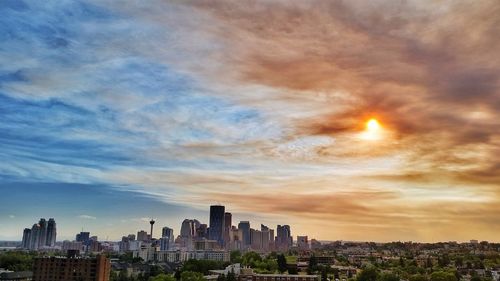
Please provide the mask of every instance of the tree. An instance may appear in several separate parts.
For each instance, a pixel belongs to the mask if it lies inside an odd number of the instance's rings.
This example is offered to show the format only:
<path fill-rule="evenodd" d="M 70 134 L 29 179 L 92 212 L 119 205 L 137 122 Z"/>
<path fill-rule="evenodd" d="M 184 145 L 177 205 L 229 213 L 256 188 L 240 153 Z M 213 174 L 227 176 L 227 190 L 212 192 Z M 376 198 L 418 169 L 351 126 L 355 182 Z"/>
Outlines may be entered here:
<path fill-rule="evenodd" d="M 256 268 L 258 263 L 262 262 L 262 258 L 261 257 L 258 253 L 252 251 L 245 253 L 242 257 L 242 263 L 243 265 L 253 267 L 251 268 Z"/>
<path fill-rule="evenodd" d="M 278 271 L 281 273 L 285 272 L 287 269 L 287 264 L 285 256 L 283 254 L 279 254 L 277 257 Z"/>
<path fill-rule="evenodd" d="M 232 272 L 229 272 L 226 278 L 226 281 L 235 281 L 237 280 L 235 274 L 233 270 L 230 271 Z"/>
<path fill-rule="evenodd" d="M 226 276 L 224 274 L 220 274 L 217 278 L 217 281 L 226 281 Z"/>
<path fill-rule="evenodd" d="M 321 274 L 321 281 L 328 281 L 328 272 L 326 268 L 324 267 L 322 267 Z"/>
<path fill-rule="evenodd" d="M 181 273 L 181 281 L 203 281 L 205 280 L 202 273 L 198 272 L 188 271 L 186 271 Z"/>
<path fill-rule="evenodd" d="M 436 271 L 432 273 L 430 277 L 430 281 L 457 281 L 456 277 L 453 273 L 441 271 Z"/>
<path fill-rule="evenodd" d="M 230 255 L 230 259 L 231 263 L 241 263 L 242 261 L 242 255 L 240 251 L 238 250 L 234 250 L 236 251 L 231 251 Z"/>
<path fill-rule="evenodd" d="M 413 275 L 409 277 L 409 281 L 428 281 L 428 280 L 424 275 L 420 274 L 417 274 Z"/>
<path fill-rule="evenodd" d="M 317 259 L 314 254 L 310 256 L 309 260 L 308 269 L 307 268 L 308 274 L 311 274 L 317 270 L 317 264 L 318 266 Z"/>
<path fill-rule="evenodd" d="M 149 281 L 173 281 L 177 280 L 171 275 L 168 275 L 163 273 L 149 278 Z"/>
<path fill-rule="evenodd" d="M 174 274 L 174 278 L 177 280 L 180 280 L 181 278 L 181 272 L 180 270 L 176 270 Z"/>
<path fill-rule="evenodd" d="M 372 266 L 367 266 L 369 267 L 364 268 L 359 274 L 356 279 L 358 281 L 376 281 L 377 279 L 378 274 L 376 268 Z"/>
<path fill-rule="evenodd" d="M 383 273 L 377 276 L 377 281 L 398 281 L 401 279 L 398 276 L 392 273 Z"/>

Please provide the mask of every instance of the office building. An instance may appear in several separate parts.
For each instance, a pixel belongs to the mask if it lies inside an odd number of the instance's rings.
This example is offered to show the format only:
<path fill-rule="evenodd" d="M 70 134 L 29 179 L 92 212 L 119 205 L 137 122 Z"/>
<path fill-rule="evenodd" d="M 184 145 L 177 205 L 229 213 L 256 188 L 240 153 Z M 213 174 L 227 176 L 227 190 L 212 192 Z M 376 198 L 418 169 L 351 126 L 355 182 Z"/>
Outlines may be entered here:
<path fill-rule="evenodd" d="M 223 238 L 225 247 L 226 246 L 228 246 L 230 242 L 230 233 L 232 225 L 232 214 L 228 212 L 227 211 L 224 215 L 224 233 Z"/>
<path fill-rule="evenodd" d="M 241 229 L 242 233 L 243 243 L 243 247 L 247 247 L 251 245 L 250 228 L 250 222 L 248 221 L 241 221 L 238 225 L 238 229 Z"/>
<path fill-rule="evenodd" d="M 277 250 L 282 251 L 287 251 L 293 244 L 293 236 L 292 238 L 291 233 L 290 226 L 288 225 L 278 225 L 276 230 L 277 234 L 276 239 L 276 246 Z"/>
<path fill-rule="evenodd" d="M 224 239 L 224 227 L 225 211 L 225 207 L 221 205 L 211 205 L 210 208 L 209 231 L 209 239 L 211 240 L 215 240 L 221 245 L 223 245 Z"/>
<path fill-rule="evenodd" d="M 142 242 L 149 241 L 149 236 L 147 232 L 143 230 L 139 230 L 141 231 L 138 231 L 137 236 L 137 240 L 140 241 L 144 241 Z"/>
<path fill-rule="evenodd" d="M 38 226 L 39 224 L 39 229 L 38 248 L 42 248 L 46 246 L 47 238 L 47 226 L 48 228 L 47 221 L 43 218 L 42 217 L 39 221 Z"/>
<path fill-rule="evenodd" d="M 172 248 L 174 243 L 174 238 L 173 229 L 172 229 L 168 227 L 163 227 L 162 230 L 162 236 L 160 239 L 160 250 L 164 251 Z"/>
<path fill-rule="evenodd" d="M 88 245 L 90 244 L 90 232 L 83 232 L 83 231 L 76 235 L 75 239 L 77 242 L 81 242 L 82 244 L 87 246 Z"/>
<path fill-rule="evenodd" d="M 53 281 L 57 280 L 72 281 L 108 281 L 111 269 L 110 260 L 104 256 L 99 255 L 95 258 L 81 257 L 52 257 L 36 258 L 33 267 L 33 281 Z"/>
<path fill-rule="evenodd" d="M 34 224 L 31 229 L 30 242 L 29 250 L 38 250 L 39 246 L 40 236 L 40 225 L 38 224 Z"/>
<path fill-rule="evenodd" d="M 29 249 L 30 247 L 31 233 L 31 229 L 27 228 L 25 228 L 23 232 L 22 242 L 21 247 L 24 249 Z"/>
<path fill-rule="evenodd" d="M 197 236 L 197 230 L 200 226 L 200 224 L 198 220 L 194 219 L 190 220 L 191 219 L 186 219 L 182 222 L 181 226 L 180 237 L 185 238 L 193 238 Z"/>
<path fill-rule="evenodd" d="M 257 251 L 261 251 L 262 249 L 262 232 L 251 228 L 250 231 L 251 242 L 251 246 L 252 250 Z"/>
<path fill-rule="evenodd" d="M 199 238 L 203 238 L 208 239 L 208 228 L 207 224 L 200 224 L 198 228 L 196 230 L 196 237 Z"/>
<path fill-rule="evenodd" d="M 297 236 L 297 247 L 301 250 L 309 250 L 310 247 L 309 246 L 308 236 Z"/>
<path fill-rule="evenodd" d="M 46 246 L 53 247 L 55 246 L 57 234 L 56 223 L 54 218 L 49 218 L 49 220 L 47 226 L 46 245 Z"/>

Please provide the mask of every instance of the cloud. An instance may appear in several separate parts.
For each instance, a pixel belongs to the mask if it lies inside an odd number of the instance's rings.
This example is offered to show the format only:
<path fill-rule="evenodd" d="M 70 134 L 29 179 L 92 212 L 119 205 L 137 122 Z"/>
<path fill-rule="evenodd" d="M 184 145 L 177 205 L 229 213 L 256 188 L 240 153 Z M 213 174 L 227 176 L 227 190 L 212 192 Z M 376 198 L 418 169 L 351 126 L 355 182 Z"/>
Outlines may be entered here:
<path fill-rule="evenodd" d="M 97 218 L 95 216 L 85 215 L 79 215 L 78 218 L 89 220 L 96 220 Z"/>
<path fill-rule="evenodd" d="M 105 183 L 171 203 L 177 203 L 202 209 L 210 202 L 223 202 L 239 213 L 263 212 L 277 223 L 293 216 L 301 232 L 313 231 L 323 238 L 344 236 L 408 237 L 419 239 L 445 239 L 457 225 L 475 225 L 488 239 L 495 231 L 487 229 L 500 200 L 499 183 L 500 123 L 500 64 L 495 46 L 499 45 L 500 7 L 497 1 L 407 1 L 397 2 L 379 0 L 368 4 L 364 1 L 262 1 L 242 2 L 220 1 L 157 1 L 118 6 L 114 1 L 68 2 L 52 5 L 24 3 L 3 9 L 0 56 L 0 101 L 1 179 L 47 182 Z M 383 140 L 370 142 L 360 138 L 366 119 L 377 117 L 385 133 Z M 325 216 L 338 230 L 324 230 Z M 443 223 L 442 235 L 435 234 L 435 223 Z M 471 233 L 463 229 L 460 240 Z"/>

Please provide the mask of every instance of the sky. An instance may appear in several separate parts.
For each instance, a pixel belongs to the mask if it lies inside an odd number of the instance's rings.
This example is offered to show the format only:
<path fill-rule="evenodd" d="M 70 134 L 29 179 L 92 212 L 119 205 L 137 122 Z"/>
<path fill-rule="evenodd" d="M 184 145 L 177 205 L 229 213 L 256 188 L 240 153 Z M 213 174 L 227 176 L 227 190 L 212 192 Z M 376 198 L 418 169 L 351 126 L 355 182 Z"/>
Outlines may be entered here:
<path fill-rule="evenodd" d="M 71 239 L 83 229 L 103 239 L 117 240 L 122 236 L 149 228 L 149 217 L 157 220 L 155 235 L 159 235 L 161 226 L 170 226 L 177 236 L 183 218 L 196 218 L 208 224 L 209 205 L 222 204 L 233 214 L 233 224 L 248 219 L 258 229 L 261 222 L 273 228 L 278 224 L 291 224 L 292 234 L 324 240 L 373 241 L 466 241 L 476 239 L 500 242 L 500 116 L 500 2 L 496 0 L 462 1 L 381 0 L 369 1 L 286 1 L 282 0 L 224 1 L 44 1 L 2 0 L 0 10 L 0 240 L 20 240 L 24 227 L 30 227 L 42 217 L 57 219 L 58 240 Z"/>

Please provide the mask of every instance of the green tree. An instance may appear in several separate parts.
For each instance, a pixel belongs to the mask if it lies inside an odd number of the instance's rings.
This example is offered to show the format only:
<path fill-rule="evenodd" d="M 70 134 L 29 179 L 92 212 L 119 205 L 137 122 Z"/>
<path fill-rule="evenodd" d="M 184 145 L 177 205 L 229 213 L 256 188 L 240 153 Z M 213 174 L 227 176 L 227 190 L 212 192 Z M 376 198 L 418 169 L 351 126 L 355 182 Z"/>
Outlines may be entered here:
<path fill-rule="evenodd" d="M 326 268 L 324 267 L 322 267 L 321 272 L 321 281 L 328 281 L 328 272 Z"/>
<path fill-rule="evenodd" d="M 377 279 L 378 274 L 376 268 L 372 266 L 369 266 L 365 268 L 357 275 L 356 280 L 359 281 L 376 281 Z"/>
<path fill-rule="evenodd" d="M 233 270 L 230 271 L 232 272 L 229 272 L 226 278 L 226 281 L 234 281 L 238 280 L 236 278 L 236 276 Z"/>
<path fill-rule="evenodd" d="M 377 276 L 377 281 L 398 281 L 401 279 L 398 276 L 392 273 L 382 273 Z"/>
<path fill-rule="evenodd" d="M 241 263 L 242 261 L 242 256 L 241 251 L 237 250 L 233 251 L 231 251 L 230 255 L 230 259 L 231 263 Z"/>
<path fill-rule="evenodd" d="M 419 274 L 415 274 L 409 277 L 409 281 L 428 281 L 427 277 L 425 275 Z"/>
<path fill-rule="evenodd" d="M 162 273 L 157 275 L 153 277 L 151 277 L 150 276 L 149 281 L 174 281 L 176 280 L 172 275 L 168 274 L 169 275 Z"/>
<path fill-rule="evenodd" d="M 283 254 L 279 254 L 277 257 L 278 271 L 281 273 L 285 272 L 287 269 L 287 264 L 285 256 Z"/>
<path fill-rule="evenodd" d="M 432 273 L 430 277 L 430 281 L 457 281 L 455 274 L 449 272 L 441 271 L 436 271 Z"/>
<path fill-rule="evenodd" d="M 185 271 L 181 273 L 181 281 L 203 281 L 205 280 L 203 274 L 199 272 L 187 271 Z"/>
<path fill-rule="evenodd" d="M 220 274 L 217 278 L 217 281 L 226 281 L 226 276 L 224 274 Z"/>
<path fill-rule="evenodd" d="M 262 262 L 262 257 L 257 253 L 252 251 L 245 253 L 242 257 L 242 264 L 245 266 L 249 266 L 253 268 L 256 268 L 258 263 Z"/>
<path fill-rule="evenodd" d="M 308 269 L 307 270 L 308 274 L 312 274 L 313 272 L 317 271 L 317 266 L 318 264 L 316 256 L 313 254 L 312 254 L 309 259 Z"/>

